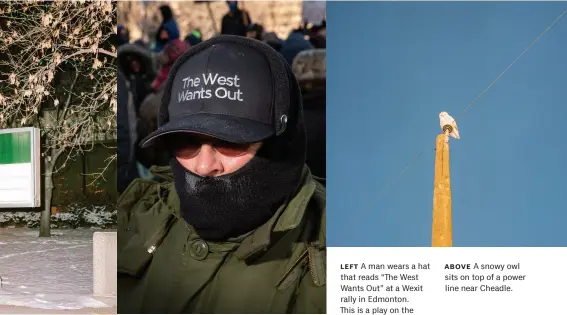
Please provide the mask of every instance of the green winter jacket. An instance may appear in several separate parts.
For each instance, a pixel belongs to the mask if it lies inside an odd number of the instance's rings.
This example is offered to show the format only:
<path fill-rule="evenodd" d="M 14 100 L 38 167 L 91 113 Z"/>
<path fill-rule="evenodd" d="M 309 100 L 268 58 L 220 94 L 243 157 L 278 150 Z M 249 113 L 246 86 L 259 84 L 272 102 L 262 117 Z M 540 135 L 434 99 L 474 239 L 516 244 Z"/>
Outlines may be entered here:
<path fill-rule="evenodd" d="M 269 221 L 254 231 L 240 237 L 219 243 L 207 242 L 201 239 L 179 214 L 179 199 L 173 187 L 171 171 L 169 167 L 154 168 L 154 174 L 165 180 L 161 182 L 137 179 L 127 189 L 118 200 L 118 313 L 238 313 L 243 314 L 280 313 L 300 313 L 321 314 L 326 313 L 326 265 L 325 232 L 326 191 L 323 185 L 314 179 L 305 166 L 301 186 L 293 199 L 286 205 L 281 207 Z"/>

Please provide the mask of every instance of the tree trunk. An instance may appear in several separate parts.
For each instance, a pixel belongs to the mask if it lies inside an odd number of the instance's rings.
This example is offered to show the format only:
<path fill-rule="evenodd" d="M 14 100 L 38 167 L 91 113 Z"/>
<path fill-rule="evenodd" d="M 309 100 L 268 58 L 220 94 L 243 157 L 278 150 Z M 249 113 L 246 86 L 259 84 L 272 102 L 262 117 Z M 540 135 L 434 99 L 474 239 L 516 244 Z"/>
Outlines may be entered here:
<path fill-rule="evenodd" d="M 51 208 L 54 185 L 53 184 L 53 171 L 58 159 L 63 152 L 63 149 L 57 149 L 59 150 L 52 149 L 51 154 L 46 156 L 44 159 L 45 172 L 44 179 L 45 186 L 44 203 L 44 209 L 41 214 L 40 222 L 39 237 L 51 237 L 50 228 Z"/>
<path fill-rule="evenodd" d="M 207 7 L 209 15 L 209 17 L 211 20 L 213 28 L 214 33 L 216 34 L 220 34 L 219 30 L 218 32 L 217 22 L 215 18 L 215 16 L 212 9 L 210 2 L 206 2 Z"/>
<path fill-rule="evenodd" d="M 44 204 L 44 208 L 41 214 L 39 233 L 39 237 L 51 237 L 50 231 L 51 205 L 54 185 L 53 184 L 53 171 L 55 164 L 55 160 L 49 161 L 46 157 L 44 160 L 45 167 L 44 184 L 45 182 Z"/>

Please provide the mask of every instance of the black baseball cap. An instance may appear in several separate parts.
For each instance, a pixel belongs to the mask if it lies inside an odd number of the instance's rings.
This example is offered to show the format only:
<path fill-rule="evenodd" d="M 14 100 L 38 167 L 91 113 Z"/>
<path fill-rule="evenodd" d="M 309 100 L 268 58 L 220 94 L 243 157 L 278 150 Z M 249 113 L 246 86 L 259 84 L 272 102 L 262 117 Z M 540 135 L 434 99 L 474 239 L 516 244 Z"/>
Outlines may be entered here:
<path fill-rule="evenodd" d="M 158 129 L 141 141 L 140 146 L 145 147 L 150 146 L 155 139 L 167 134 L 183 132 L 201 134 L 238 144 L 259 142 L 275 135 L 279 135 L 285 131 L 289 114 L 293 81 L 290 75 L 291 71 L 285 60 L 280 54 L 268 45 L 260 41 L 239 36 L 221 35 L 194 46 L 177 60 L 171 68 L 165 88 L 159 115 Z"/>

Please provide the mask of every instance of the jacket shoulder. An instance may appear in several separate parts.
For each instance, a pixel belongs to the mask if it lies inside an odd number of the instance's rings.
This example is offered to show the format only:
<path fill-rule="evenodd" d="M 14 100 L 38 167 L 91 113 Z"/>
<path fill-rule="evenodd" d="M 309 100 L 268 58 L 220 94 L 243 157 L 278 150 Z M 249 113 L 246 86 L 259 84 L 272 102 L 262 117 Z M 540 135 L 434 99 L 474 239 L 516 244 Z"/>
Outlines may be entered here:
<path fill-rule="evenodd" d="M 308 206 L 313 222 L 315 223 L 314 232 L 306 250 L 305 271 L 301 278 L 298 288 L 297 294 L 292 313 L 311 314 L 326 314 L 326 211 L 326 189 L 323 183 L 317 178 L 313 178 L 316 184 L 315 189 Z"/>
<path fill-rule="evenodd" d="M 126 189 L 120 196 L 117 201 L 118 213 L 119 217 L 124 215 L 129 216 L 136 205 L 142 201 L 146 201 L 149 199 L 154 199 L 158 194 L 158 189 L 159 183 L 155 181 L 141 178 L 135 178 Z"/>
<path fill-rule="evenodd" d="M 317 217 L 318 228 L 315 230 L 318 230 L 318 235 L 314 238 L 319 245 L 324 247 L 326 243 L 326 188 L 324 184 L 324 179 L 314 177 L 315 187 L 314 192 L 309 203 L 309 212 L 313 215 Z"/>
<path fill-rule="evenodd" d="M 314 223 L 314 232 L 308 246 L 307 252 L 308 260 L 308 267 L 312 284 L 316 287 L 325 287 L 326 281 L 326 188 L 321 182 L 314 180 L 316 184 L 314 192 L 308 206 Z"/>
<path fill-rule="evenodd" d="M 312 199 L 314 199 L 318 202 L 318 206 L 324 209 L 326 205 L 326 179 L 313 176 L 313 178 L 316 184 L 315 190 Z"/>
<path fill-rule="evenodd" d="M 163 239 L 175 217 L 173 213 L 164 200 L 168 195 L 171 188 L 169 184 L 143 179 L 135 179 L 120 197 L 118 201 L 118 273 L 139 278 L 153 257 L 153 247 Z"/>

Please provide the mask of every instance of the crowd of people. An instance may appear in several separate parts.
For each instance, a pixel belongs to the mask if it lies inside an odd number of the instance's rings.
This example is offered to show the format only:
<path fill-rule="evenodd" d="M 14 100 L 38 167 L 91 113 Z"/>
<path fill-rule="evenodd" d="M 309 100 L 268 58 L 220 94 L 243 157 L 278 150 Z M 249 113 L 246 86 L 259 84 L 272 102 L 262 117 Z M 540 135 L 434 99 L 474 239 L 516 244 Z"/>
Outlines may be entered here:
<path fill-rule="evenodd" d="M 186 34 L 181 34 L 173 10 L 167 5 L 159 6 L 161 22 L 152 41 L 146 42 L 142 39 L 131 39 L 127 27 L 119 25 L 117 30 L 118 60 L 118 185 L 120 194 L 136 178 L 154 178 L 149 170 L 153 166 L 162 166 L 169 165 L 170 158 L 159 142 L 145 148 L 139 147 L 139 141 L 157 129 L 159 109 L 163 94 L 163 89 L 170 70 L 176 60 L 192 47 L 206 40 L 199 29 L 195 29 Z M 314 176 L 325 179 L 325 135 L 326 131 L 325 118 L 326 71 L 325 66 L 326 22 L 322 21 L 317 25 L 301 25 L 291 31 L 287 38 L 283 39 L 254 21 L 252 16 L 245 10 L 240 8 L 238 1 L 227 1 L 227 11 L 222 19 L 220 35 L 237 35 L 265 42 L 283 56 L 296 76 L 301 88 L 305 125 L 307 136 L 307 164 Z"/>

